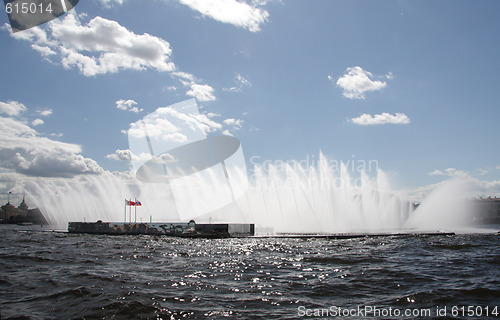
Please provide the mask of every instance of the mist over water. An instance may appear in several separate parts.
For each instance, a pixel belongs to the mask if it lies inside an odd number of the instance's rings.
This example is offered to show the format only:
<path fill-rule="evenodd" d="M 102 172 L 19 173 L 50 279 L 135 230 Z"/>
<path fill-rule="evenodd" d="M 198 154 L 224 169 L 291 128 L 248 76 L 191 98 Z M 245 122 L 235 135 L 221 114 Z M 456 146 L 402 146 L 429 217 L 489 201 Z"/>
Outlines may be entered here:
<path fill-rule="evenodd" d="M 476 215 L 476 210 L 467 196 L 470 192 L 470 185 L 467 180 L 455 178 L 447 181 L 443 184 L 435 189 L 422 203 L 415 212 L 409 218 L 404 226 L 408 228 L 422 229 L 439 228 L 444 228 L 453 229 L 467 227 L 471 222 L 472 217 Z"/>
<path fill-rule="evenodd" d="M 248 190 L 229 205 L 193 218 L 199 223 L 234 222 L 255 223 L 257 233 L 328 233 L 351 232 L 392 232 L 409 229 L 431 231 L 462 226 L 468 222 L 467 217 L 471 211 L 465 204 L 466 183 L 454 179 L 436 190 L 413 213 L 413 206 L 401 193 L 391 189 L 386 173 L 379 169 L 371 176 L 365 172 L 354 173 L 342 162 L 337 170 L 330 166 L 327 158 L 320 154 L 317 164 L 305 166 L 293 161 L 279 164 L 255 165 L 249 177 Z M 27 200 L 34 206 L 38 206 L 51 224 L 65 227 L 69 221 L 94 221 L 120 222 L 126 221 L 150 222 L 188 221 L 190 217 L 180 216 L 169 183 L 144 183 L 107 172 L 96 176 L 81 176 L 76 178 L 26 182 Z M 211 203 L 198 203 L 197 191 L 191 192 L 187 198 L 198 206 L 212 207 Z M 125 207 L 125 199 L 140 199 L 143 205 L 137 208 Z M 204 181 L 193 181 L 193 185 L 211 185 L 205 176 Z M 244 176 L 247 172 L 240 172 L 238 176 Z"/>
<path fill-rule="evenodd" d="M 125 218 L 125 199 L 140 199 L 145 205 L 137 209 L 137 221 L 149 222 L 151 214 L 157 222 L 163 219 L 176 219 L 171 210 L 175 210 L 175 206 L 166 186 L 162 184 L 145 184 L 106 172 L 98 176 L 91 175 L 68 179 L 60 179 L 37 181 L 30 181 L 26 183 L 26 193 L 27 201 L 40 208 L 42 212 L 51 224 L 59 226 L 66 226 L 69 221 L 81 221 L 94 222 L 98 220 L 110 222 L 123 222 Z M 135 221 L 135 210 L 130 207 L 126 207 L 126 218 L 128 222 L 131 215 Z"/>

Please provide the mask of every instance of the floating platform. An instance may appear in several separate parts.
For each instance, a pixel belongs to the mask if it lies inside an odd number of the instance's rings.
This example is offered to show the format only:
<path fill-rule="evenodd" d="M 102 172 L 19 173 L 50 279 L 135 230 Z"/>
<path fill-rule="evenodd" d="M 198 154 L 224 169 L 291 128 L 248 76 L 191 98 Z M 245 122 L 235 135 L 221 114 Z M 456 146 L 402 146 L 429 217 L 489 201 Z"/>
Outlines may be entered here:
<path fill-rule="evenodd" d="M 339 240 L 346 239 L 369 238 L 390 237 L 396 237 L 419 236 L 452 236 L 457 235 L 453 232 L 447 232 L 443 231 L 433 232 L 414 232 L 411 231 L 407 232 L 399 232 L 391 233 L 393 232 L 381 233 L 348 233 L 326 234 L 287 234 L 265 235 L 257 235 L 252 238 L 296 238 L 311 239 L 335 239 Z"/>
<path fill-rule="evenodd" d="M 119 223 L 96 221 L 98 222 L 68 222 L 68 233 L 74 233 L 116 235 L 161 235 L 188 238 L 244 238 L 248 237 L 257 238 L 294 238 L 301 239 L 346 239 L 367 238 L 390 237 L 423 236 L 452 236 L 456 233 L 443 231 L 433 232 L 419 232 L 415 231 L 397 232 L 371 233 L 348 233 L 326 234 L 285 234 L 263 235 L 255 235 L 255 224 L 232 223 L 212 224 L 197 224 L 193 221 L 186 223 Z"/>
<path fill-rule="evenodd" d="M 117 235 L 162 235 L 187 238 L 230 238 L 249 237 L 255 235 L 255 228 L 254 224 L 229 223 L 215 224 L 198 224 L 193 221 L 186 223 L 124 223 L 104 222 L 100 221 L 94 222 L 68 222 L 68 233 L 75 233 L 96 234 Z"/>

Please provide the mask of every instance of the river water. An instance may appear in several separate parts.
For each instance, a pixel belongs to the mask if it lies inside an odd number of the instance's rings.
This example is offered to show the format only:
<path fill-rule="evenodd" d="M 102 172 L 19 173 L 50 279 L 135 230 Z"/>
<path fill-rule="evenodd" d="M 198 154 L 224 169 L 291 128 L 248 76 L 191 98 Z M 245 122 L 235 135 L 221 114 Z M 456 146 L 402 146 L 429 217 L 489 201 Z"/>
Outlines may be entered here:
<path fill-rule="evenodd" d="M 0 319 L 7 319 L 279 319 L 322 318 L 356 319 L 371 318 L 395 319 L 450 318 L 476 319 L 481 318 L 499 318 L 500 311 L 500 234 L 459 234 L 452 236 L 415 236 L 345 239 L 341 240 L 256 238 L 208 240 L 204 239 L 185 239 L 156 236 L 127 236 L 81 235 L 45 231 L 0 225 Z"/>

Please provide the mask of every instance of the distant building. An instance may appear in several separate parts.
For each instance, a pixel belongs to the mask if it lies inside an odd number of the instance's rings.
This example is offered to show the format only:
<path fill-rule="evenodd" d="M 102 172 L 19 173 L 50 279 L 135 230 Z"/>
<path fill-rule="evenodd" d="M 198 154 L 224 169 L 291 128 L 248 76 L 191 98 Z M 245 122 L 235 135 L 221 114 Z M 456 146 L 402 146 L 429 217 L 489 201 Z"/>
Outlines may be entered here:
<path fill-rule="evenodd" d="M 477 223 L 494 224 L 500 224 L 500 198 L 494 197 L 495 198 L 489 197 L 486 198 L 472 199 L 475 208 L 478 216 L 474 217 Z"/>
<path fill-rule="evenodd" d="M 1 206 L 0 211 L 0 223 L 7 224 L 19 224 L 26 223 L 39 224 L 44 225 L 48 223 L 42 213 L 38 208 L 30 209 L 26 203 L 24 195 L 23 200 L 17 208 L 8 201 L 5 205 Z"/>

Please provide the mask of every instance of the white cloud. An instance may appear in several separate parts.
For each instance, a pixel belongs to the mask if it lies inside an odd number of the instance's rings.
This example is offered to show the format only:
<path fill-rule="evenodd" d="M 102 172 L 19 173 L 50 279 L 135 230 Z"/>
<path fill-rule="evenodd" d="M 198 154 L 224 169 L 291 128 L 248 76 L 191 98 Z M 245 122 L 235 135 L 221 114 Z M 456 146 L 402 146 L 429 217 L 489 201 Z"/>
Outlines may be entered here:
<path fill-rule="evenodd" d="M 0 117 L 0 126 L 2 129 L 2 134 L 0 137 L 3 137 L 3 147 L 8 147 L 10 148 L 15 147 L 15 144 L 10 141 L 15 141 L 14 137 L 27 137 L 35 135 L 37 132 L 24 123 L 20 121 L 10 118 Z"/>
<path fill-rule="evenodd" d="M 163 88 L 163 91 L 176 91 L 178 88 L 175 86 L 167 86 Z"/>
<path fill-rule="evenodd" d="M 61 133 L 50 133 L 49 136 L 59 138 L 63 136 L 63 134 Z"/>
<path fill-rule="evenodd" d="M 229 118 L 224 120 L 223 123 L 228 126 L 233 126 L 231 127 L 235 130 L 239 130 L 242 126 L 243 121 L 241 119 L 237 119 Z"/>
<path fill-rule="evenodd" d="M 154 157 L 149 153 L 142 153 L 136 156 L 132 151 L 128 149 L 124 150 L 117 149 L 114 154 L 107 154 L 106 158 L 115 160 L 120 161 L 129 161 L 127 162 L 133 161 L 142 162 L 140 163 L 146 162 L 152 159 Z M 166 162 L 176 162 L 175 158 L 169 153 L 163 153 L 158 158 Z"/>
<path fill-rule="evenodd" d="M 0 171 L 13 171 L 24 175 L 33 176 L 58 177 L 65 177 L 74 176 L 80 174 L 97 174 L 102 172 L 103 170 L 95 161 L 89 158 L 85 158 L 79 154 L 82 151 L 79 145 L 71 144 L 53 140 L 46 137 L 41 137 L 37 131 L 31 127 L 24 121 L 10 117 L 0 117 L 0 128 L 2 128 L 2 133 L 0 136 Z M 0 101 L 0 111 L 14 117 L 18 116 L 20 112 L 25 112 L 27 109 L 21 102 L 9 101 L 6 103 Z M 45 123 L 42 119 L 37 118 L 31 122 L 32 127 Z M 49 109 L 35 112 L 40 115 L 47 116 L 53 112 Z"/>
<path fill-rule="evenodd" d="M 151 139 L 160 139 L 165 141 L 181 143 L 188 140 L 187 134 L 197 132 L 206 134 L 221 129 L 222 125 L 218 122 L 211 120 L 206 114 L 188 114 L 177 110 L 171 107 L 161 107 L 144 119 L 131 124 L 130 128 L 128 131 L 129 136 L 138 139 L 145 138 L 146 132 Z"/>
<path fill-rule="evenodd" d="M 40 49 L 45 46 L 50 47 L 57 46 L 57 42 L 51 39 L 48 39 L 47 34 L 42 28 L 38 27 L 34 27 L 23 31 L 23 32 L 14 33 L 13 34 L 9 24 L 5 23 L 1 28 L 3 30 L 9 32 L 12 37 L 16 39 L 21 40 L 32 42 L 32 47 L 38 45 Z M 44 48 L 40 50 L 45 50 Z"/>
<path fill-rule="evenodd" d="M 195 98 L 199 101 L 212 101 L 216 99 L 215 95 L 214 94 L 214 88 L 208 85 L 195 84 L 191 84 L 190 86 L 190 90 L 186 92 L 186 94 Z"/>
<path fill-rule="evenodd" d="M 55 55 L 57 55 L 57 52 L 47 46 L 43 46 L 36 44 L 32 44 L 32 48 L 36 51 L 43 57 L 48 59 L 49 61 L 48 57 Z"/>
<path fill-rule="evenodd" d="M 445 173 L 441 170 L 437 170 L 437 169 L 429 173 L 428 174 L 432 176 L 439 175 L 445 175 Z"/>
<path fill-rule="evenodd" d="M 165 137 L 173 133 L 180 131 L 180 129 L 168 120 L 163 118 L 152 117 L 144 121 L 139 121 L 131 124 L 130 128 L 128 131 L 129 136 L 136 138 L 142 138 L 146 137 L 146 131 L 150 138 L 156 138 Z"/>
<path fill-rule="evenodd" d="M 13 170 L 24 175 L 50 177 L 68 177 L 80 174 L 98 174 L 104 171 L 94 160 L 80 156 L 81 147 L 78 145 L 66 143 L 39 136 L 38 132 L 23 122 L 15 119 L 0 117 L 0 126 L 2 129 L 2 135 L 0 135 L 0 170 Z"/>
<path fill-rule="evenodd" d="M 56 150 L 57 154 L 46 152 L 38 152 L 35 150 L 28 152 L 16 152 L 15 157 L 11 161 L 16 171 L 23 174 L 33 176 L 56 177 L 71 177 L 80 174 L 99 174 L 103 172 L 103 169 L 92 159 L 83 157 L 82 155 Z"/>
<path fill-rule="evenodd" d="M 175 66 L 170 57 L 172 51 L 168 42 L 160 38 L 147 34 L 138 35 L 128 30 L 115 21 L 109 20 L 98 16 L 86 23 L 82 23 L 85 14 L 76 15 L 72 10 L 62 19 L 56 19 L 48 23 L 46 28 L 35 27 L 20 33 L 11 34 L 14 38 L 30 42 L 33 48 L 46 58 L 58 56 L 64 68 L 68 69 L 77 68 L 84 76 L 92 76 L 100 74 L 115 73 L 121 70 L 139 70 L 152 69 L 161 72 L 174 70 Z"/>
<path fill-rule="evenodd" d="M 172 75 L 183 80 L 185 80 L 189 82 L 195 82 L 196 80 L 196 78 L 191 74 L 186 72 L 180 71 L 176 71 L 172 72 Z"/>
<path fill-rule="evenodd" d="M 179 0 L 179 2 L 188 6 L 192 9 L 197 11 L 203 15 L 224 23 L 228 23 L 238 27 L 247 29 L 252 32 L 260 31 L 260 26 L 268 20 L 269 14 L 267 11 L 256 7 L 255 6 L 263 3 L 255 3 L 251 5 L 241 1 L 231 0 Z"/>
<path fill-rule="evenodd" d="M 238 119 L 238 120 L 231 118 L 223 120 L 224 124 L 228 125 L 232 125 L 238 123 L 236 124 L 240 125 L 241 120 Z"/>
<path fill-rule="evenodd" d="M 500 180 L 488 181 L 481 180 L 477 179 L 472 179 L 476 182 L 477 188 L 475 191 L 476 196 L 495 196 L 500 197 Z"/>
<path fill-rule="evenodd" d="M 124 0 L 98 0 L 99 3 L 105 8 L 110 8 L 116 5 L 122 5 L 124 2 Z"/>
<path fill-rule="evenodd" d="M 250 81 L 249 81 L 244 77 L 240 74 L 236 74 L 234 78 L 234 82 L 236 83 L 236 86 L 222 89 L 225 91 L 236 92 L 240 92 L 242 91 L 244 87 L 250 87 L 251 85 Z"/>
<path fill-rule="evenodd" d="M 114 152 L 116 153 L 106 155 L 106 158 L 115 160 L 120 161 L 131 161 L 132 159 L 132 155 L 133 155 L 131 151 L 127 149 L 128 150 L 122 150 L 118 149 Z"/>
<path fill-rule="evenodd" d="M 190 88 L 186 93 L 186 95 L 196 98 L 199 101 L 212 101 L 217 99 L 214 93 L 214 88 L 209 85 L 203 84 L 199 84 L 200 80 L 193 75 L 189 73 L 180 71 L 172 72 L 172 76 L 176 77 L 182 84 L 184 86 Z"/>
<path fill-rule="evenodd" d="M 44 116 L 44 117 L 48 116 L 52 114 L 52 110 L 50 109 L 46 109 L 44 110 L 39 111 L 37 112 L 41 115 L 39 116 Z"/>
<path fill-rule="evenodd" d="M 169 72 L 181 82 L 185 87 L 189 88 L 186 94 L 196 98 L 200 101 L 211 101 L 216 99 L 213 87 L 203 83 L 191 74 L 176 70 L 176 66 L 171 60 L 172 51 L 168 42 L 160 38 L 147 34 L 138 35 L 122 26 L 118 22 L 97 16 L 86 23 L 82 22 L 85 18 L 85 14 L 76 14 L 73 10 L 62 19 L 53 20 L 43 27 L 36 27 L 17 33 L 10 33 L 12 37 L 31 43 L 32 48 L 41 54 L 43 58 L 50 61 L 60 60 L 61 65 L 66 69 L 77 69 L 85 76 L 93 76 L 110 73 L 116 73 L 123 70 L 140 70 L 151 69 L 160 72 Z M 169 86 L 167 90 L 176 90 L 176 86 Z M 138 112 L 142 110 L 130 108 L 130 112 Z M 6 23 L 1 29 L 10 30 Z"/>
<path fill-rule="evenodd" d="M 469 173 L 465 171 L 461 170 L 457 170 L 456 168 L 449 168 L 444 170 L 433 170 L 435 171 L 429 173 L 429 175 L 434 176 L 441 176 L 458 177 L 465 178 L 470 177 Z"/>
<path fill-rule="evenodd" d="M 372 91 L 378 91 L 386 87 L 387 83 L 383 81 L 374 80 L 370 79 L 374 76 L 370 72 L 363 70 L 361 67 L 358 66 L 345 69 L 348 72 L 342 76 L 338 78 L 336 84 L 343 89 L 343 95 L 350 99 L 366 99 L 366 93 Z M 331 75 L 327 77 L 331 81 L 335 80 Z M 392 73 L 390 73 L 385 77 L 389 78 L 392 77 Z"/>
<path fill-rule="evenodd" d="M 206 116 L 209 118 L 218 117 L 220 116 L 220 114 L 208 112 L 207 114 L 206 112 Z"/>
<path fill-rule="evenodd" d="M 350 119 L 353 123 L 361 125 L 370 125 L 391 124 L 409 124 L 410 120 L 408 116 L 404 114 L 400 113 L 396 113 L 394 116 L 388 113 L 383 113 L 381 114 L 377 114 L 373 116 L 369 114 L 363 114 L 356 118 Z"/>
<path fill-rule="evenodd" d="M 22 103 L 15 101 L 10 101 L 10 100 L 6 102 L 0 102 L 0 113 L 2 113 L 6 114 L 10 116 L 16 116 L 20 114 L 22 112 L 26 111 L 27 109 Z"/>
<path fill-rule="evenodd" d="M 219 123 L 210 119 L 206 114 L 199 114 L 195 115 L 191 114 L 187 114 L 173 110 L 176 112 L 172 114 L 180 120 L 184 121 L 185 125 L 192 130 L 202 130 L 205 134 L 208 133 L 213 132 L 222 128 L 222 125 Z"/>
<path fill-rule="evenodd" d="M 32 126 L 36 126 L 44 124 L 44 121 L 41 119 L 38 118 L 36 119 L 31 122 Z"/>
<path fill-rule="evenodd" d="M 116 103 L 116 107 L 121 110 L 128 111 L 136 113 L 142 112 L 143 110 L 143 108 L 138 108 L 137 105 L 138 104 L 136 101 L 132 100 L 127 100 L 121 99 L 114 102 Z"/>

